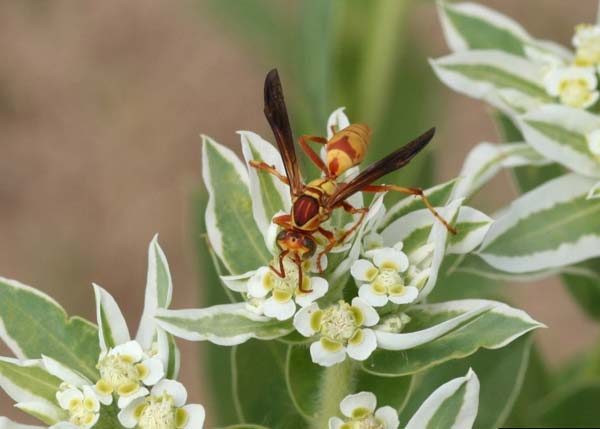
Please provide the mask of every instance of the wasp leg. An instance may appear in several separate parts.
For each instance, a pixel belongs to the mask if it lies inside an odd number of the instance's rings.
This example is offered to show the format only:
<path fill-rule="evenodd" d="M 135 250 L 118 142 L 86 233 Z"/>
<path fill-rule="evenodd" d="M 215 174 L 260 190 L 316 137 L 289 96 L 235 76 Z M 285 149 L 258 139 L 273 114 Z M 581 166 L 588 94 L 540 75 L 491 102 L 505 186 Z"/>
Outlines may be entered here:
<path fill-rule="evenodd" d="M 281 278 L 285 278 L 286 274 L 285 272 L 285 268 L 283 264 L 283 259 L 289 252 L 289 250 L 285 250 L 280 253 L 279 258 L 279 272 L 276 268 L 269 264 L 269 268 L 276 274 Z"/>
<path fill-rule="evenodd" d="M 329 242 L 329 245 L 332 245 L 332 249 L 338 241 L 336 239 L 333 233 L 319 226 L 318 231 L 318 232 L 322 234 Z M 324 254 L 325 253 L 321 252 L 317 255 L 316 263 L 317 261 L 317 269 L 321 274 L 323 271 L 321 261 L 321 259 Z"/>
<path fill-rule="evenodd" d="M 300 146 L 313 163 L 328 176 L 330 175 L 329 171 L 327 167 L 317 153 L 308 145 L 307 141 L 315 142 L 321 144 L 326 144 L 328 139 L 316 136 L 304 135 L 299 137 L 298 142 Z"/>
<path fill-rule="evenodd" d="M 425 195 L 422 189 L 416 188 L 402 187 L 393 185 L 369 185 L 362 188 L 361 190 L 365 192 L 378 192 L 395 191 L 400 192 L 405 194 L 414 195 L 420 197 L 427 208 L 446 228 L 450 232 L 453 234 L 457 234 L 457 232 L 435 209 L 431 204 L 428 199 Z"/>
<path fill-rule="evenodd" d="M 360 217 L 357 221 L 349 230 L 345 231 L 343 235 L 339 238 L 331 240 L 327 247 L 317 256 L 317 262 L 318 268 L 320 265 L 320 261 L 322 257 L 333 249 L 336 245 L 341 244 L 360 226 L 369 210 L 368 208 L 356 208 L 344 201 L 340 205 L 343 209 L 349 213 L 354 214 L 360 213 Z"/>
<path fill-rule="evenodd" d="M 303 293 L 310 293 L 314 290 L 310 289 L 306 290 L 303 287 L 303 278 L 302 261 L 298 254 L 294 252 L 294 260 L 298 268 L 298 282 L 299 280 L 298 287 L 299 291 Z"/>
<path fill-rule="evenodd" d="M 289 186 L 289 181 L 287 177 L 278 172 L 274 166 L 269 165 L 264 162 L 260 161 L 250 160 L 249 165 L 256 169 L 265 171 L 273 175 L 277 178 L 284 183 Z"/>

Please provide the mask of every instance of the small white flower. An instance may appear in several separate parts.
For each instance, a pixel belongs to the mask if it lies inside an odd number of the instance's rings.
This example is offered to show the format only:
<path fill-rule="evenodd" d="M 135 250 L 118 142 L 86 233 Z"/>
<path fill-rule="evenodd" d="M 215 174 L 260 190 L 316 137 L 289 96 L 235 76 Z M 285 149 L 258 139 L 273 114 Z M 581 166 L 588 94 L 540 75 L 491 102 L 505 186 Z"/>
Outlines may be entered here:
<path fill-rule="evenodd" d="M 576 49 L 575 64 L 579 66 L 591 66 L 600 64 L 600 27 L 596 25 L 585 24 L 581 24 L 576 27 L 576 30 L 572 42 Z"/>
<path fill-rule="evenodd" d="M 588 147 L 589 150 L 596 159 L 600 162 L 600 129 L 598 129 L 593 131 L 586 136 Z"/>
<path fill-rule="evenodd" d="M 299 290 L 299 284 L 298 267 L 294 262 L 284 257 L 284 267 L 286 275 L 283 279 L 268 267 L 260 267 L 248 281 L 248 295 L 254 307 L 268 317 L 284 320 L 290 319 L 296 313 L 297 305 L 305 307 L 324 295 L 328 289 L 328 282 L 322 277 L 311 277 L 307 272 L 303 272 L 303 290 L 312 290 L 309 294 Z"/>
<path fill-rule="evenodd" d="M 325 366 L 331 366 L 345 360 L 346 354 L 355 360 L 362 361 L 368 358 L 377 346 L 376 336 L 372 329 L 364 328 L 376 325 L 379 320 L 379 315 L 369 304 L 360 298 L 356 297 L 352 301 L 352 305 L 342 301 L 321 310 L 316 303 L 310 305 L 301 309 L 294 318 L 294 325 L 300 334 L 306 337 L 318 335 L 319 339 L 311 344 L 310 351 L 313 362 Z"/>
<path fill-rule="evenodd" d="M 373 262 L 365 259 L 359 259 L 351 266 L 351 273 L 359 286 L 359 296 L 371 305 L 377 307 L 384 306 L 390 301 L 396 304 L 405 304 L 413 302 L 418 296 L 420 290 L 413 286 L 406 285 L 404 274 L 409 267 L 409 260 L 406 254 L 399 248 L 383 248 L 367 251 Z"/>
<path fill-rule="evenodd" d="M 362 392 L 355 394 L 346 396 L 340 403 L 340 410 L 346 418 L 345 420 L 335 417 L 330 418 L 328 423 L 329 429 L 397 429 L 399 426 L 399 420 L 397 411 L 390 406 L 386 406 L 376 409 L 377 403 L 375 395 L 370 392 Z"/>
<path fill-rule="evenodd" d="M 133 401 L 119 413 L 118 418 L 121 424 L 126 428 L 147 429 L 203 429 L 205 417 L 205 410 L 201 405 L 195 404 L 185 405 L 187 400 L 187 391 L 181 383 L 173 380 L 164 379 L 154 386 L 149 395 L 137 399 Z"/>
<path fill-rule="evenodd" d="M 130 341 L 115 347 L 101 355 L 97 365 L 100 373 L 100 378 L 95 386 L 97 394 L 105 405 L 112 403 L 113 393 L 119 397 L 118 404 L 119 408 L 124 408 L 133 400 L 148 394 L 147 386 L 152 386 L 160 381 L 165 375 L 165 370 L 162 360 L 156 357 L 151 357 L 143 351 L 139 343 L 135 341 Z"/>
<path fill-rule="evenodd" d="M 100 403 L 93 389 L 89 386 L 85 386 L 78 388 L 68 384 L 63 383 L 60 390 L 55 394 L 60 407 L 68 412 L 69 418 L 69 422 L 73 425 L 80 428 L 88 429 L 94 426 L 99 419 Z"/>
<path fill-rule="evenodd" d="M 571 66 L 567 67 L 556 67 L 549 71 L 545 76 L 544 81 L 546 90 L 548 94 L 554 97 L 559 97 L 560 101 L 567 106 L 584 109 L 590 107 L 598 100 L 599 94 L 597 90 L 597 81 L 595 68 L 589 67 L 582 67 Z"/>

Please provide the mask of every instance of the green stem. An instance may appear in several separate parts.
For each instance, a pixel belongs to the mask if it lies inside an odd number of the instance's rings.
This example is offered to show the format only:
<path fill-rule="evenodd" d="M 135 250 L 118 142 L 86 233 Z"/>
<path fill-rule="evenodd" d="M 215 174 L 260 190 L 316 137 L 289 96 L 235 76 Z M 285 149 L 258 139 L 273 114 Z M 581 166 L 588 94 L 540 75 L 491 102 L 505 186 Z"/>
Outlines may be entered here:
<path fill-rule="evenodd" d="M 326 369 L 322 379 L 319 395 L 321 405 L 317 416 L 312 423 L 311 428 L 316 429 L 328 428 L 328 419 L 339 414 L 339 405 L 342 399 L 349 394 L 351 394 L 354 387 L 354 376 L 356 369 L 354 362 L 348 358 L 343 362 Z"/>

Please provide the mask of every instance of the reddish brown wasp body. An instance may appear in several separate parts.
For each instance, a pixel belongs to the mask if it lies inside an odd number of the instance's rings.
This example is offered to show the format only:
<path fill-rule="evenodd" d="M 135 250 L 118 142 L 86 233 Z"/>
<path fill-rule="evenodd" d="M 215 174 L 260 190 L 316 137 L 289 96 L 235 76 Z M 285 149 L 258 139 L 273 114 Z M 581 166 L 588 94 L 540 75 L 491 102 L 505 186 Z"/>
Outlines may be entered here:
<path fill-rule="evenodd" d="M 319 233 L 328 240 L 328 244 L 317 257 L 318 270 L 322 271 L 320 262 L 322 256 L 345 240 L 360 226 L 369 208 L 355 208 L 345 200 L 357 192 L 376 192 L 395 191 L 420 196 L 427 207 L 451 232 L 455 233 L 451 226 L 437 213 L 423 194 L 422 189 L 401 187 L 392 185 L 372 185 L 372 183 L 387 174 L 404 166 L 429 143 L 434 134 L 434 128 L 380 160 L 372 164 L 346 184 L 337 180 L 340 175 L 363 160 L 370 141 L 370 129 L 365 124 L 352 124 L 345 128 L 334 133 L 331 139 L 314 136 L 300 136 L 298 143 L 310 159 L 323 173 L 323 177 L 304 184 L 298 167 L 293 138 L 277 70 L 273 69 L 266 76 L 264 93 L 265 101 L 264 113 L 273 131 L 286 172 L 285 177 L 273 167 L 263 162 L 251 161 L 251 166 L 271 173 L 290 187 L 292 203 L 291 213 L 275 217 L 272 221 L 283 228 L 277 236 L 277 245 L 281 250 L 279 258 L 279 269 L 271 266 L 272 270 L 281 277 L 285 277 L 283 259 L 288 256 L 297 264 L 299 275 L 299 288 L 301 292 L 311 292 L 302 288 L 302 262 L 314 255 L 317 246 L 313 235 Z M 339 237 L 321 226 L 337 208 L 341 208 L 352 214 L 361 214 L 356 223 Z M 308 144 L 309 141 L 324 145 L 327 150 L 325 163 Z"/>

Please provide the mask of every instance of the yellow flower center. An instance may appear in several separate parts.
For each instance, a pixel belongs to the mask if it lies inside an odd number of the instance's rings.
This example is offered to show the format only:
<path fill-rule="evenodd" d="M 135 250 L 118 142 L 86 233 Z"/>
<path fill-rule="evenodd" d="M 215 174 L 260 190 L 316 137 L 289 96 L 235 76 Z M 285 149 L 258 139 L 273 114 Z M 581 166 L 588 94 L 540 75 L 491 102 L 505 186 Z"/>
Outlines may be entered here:
<path fill-rule="evenodd" d="M 577 108 L 582 108 L 588 104 L 594 97 L 594 92 L 589 89 L 585 79 L 572 79 L 568 80 L 564 80 L 560 83 L 559 90 L 560 101 L 565 105 Z"/>
<path fill-rule="evenodd" d="M 341 301 L 337 304 L 335 304 L 324 310 L 319 314 L 320 320 L 320 332 L 322 336 L 334 342 L 345 343 L 353 337 L 358 327 L 362 324 L 363 318 L 362 312 L 357 308 L 353 307 L 347 303 Z"/>
<path fill-rule="evenodd" d="M 183 427 L 188 421 L 189 417 L 187 413 L 184 409 L 175 407 L 173 403 L 173 398 L 167 394 L 160 396 L 152 396 L 148 398 L 142 403 L 135 408 L 134 415 L 138 421 L 137 429 L 177 429 Z"/>
<path fill-rule="evenodd" d="M 302 293 L 298 290 L 299 280 L 299 273 L 298 266 L 287 258 L 284 258 L 284 267 L 286 275 L 283 279 L 272 271 L 268 271 L 263 278 L 263 285 L 267 290 L 271 290 L 273 298 L 279 302 L 284 303 L 290 300 L 294 294 L 298 295 Z M 303 289 L 307 290 L 310 289 L 310 276 L 305 272 L 303 272 Z M 272 262 L 273 266 L 278 266 L 278 259 Z"/>
<path fill-rule="evenodd" d="M 108 394 L 116 392 L 120 395 L 126 395 L 134 393 L 139 389 L 140 380 L 148 375 L 149 370 L 145 365 L 135 362 L 130 356 L 124 355 L 107 355 L 99 361 L 97 366 L 101 377 L 96 386 L 99 391 L 104 394 Z"/>
<path fill-rule="evenodd" d="M 340 429 L 384 429 L 384 423 L 380 420 L 376 418 L 367 410 L 362 409 L 358 409 L 353 412 L 353 414 L 359 411 L 366 411 L 366 415 L 362 417 L 354 417 L 353 415 L 353 420 L 347 422 L 342 425 Z"/>
<path fill-rule="evenodd" d="M 576 27 L 576 33 L 575 37 L 578 45 L 577 47 L 575 59 L 575 64 L 579 66 L 592 66 L 600 63 L 600 35 L 598 31 L 595 31 L 594 26 L 587 24 L 582 24 Z"/>

